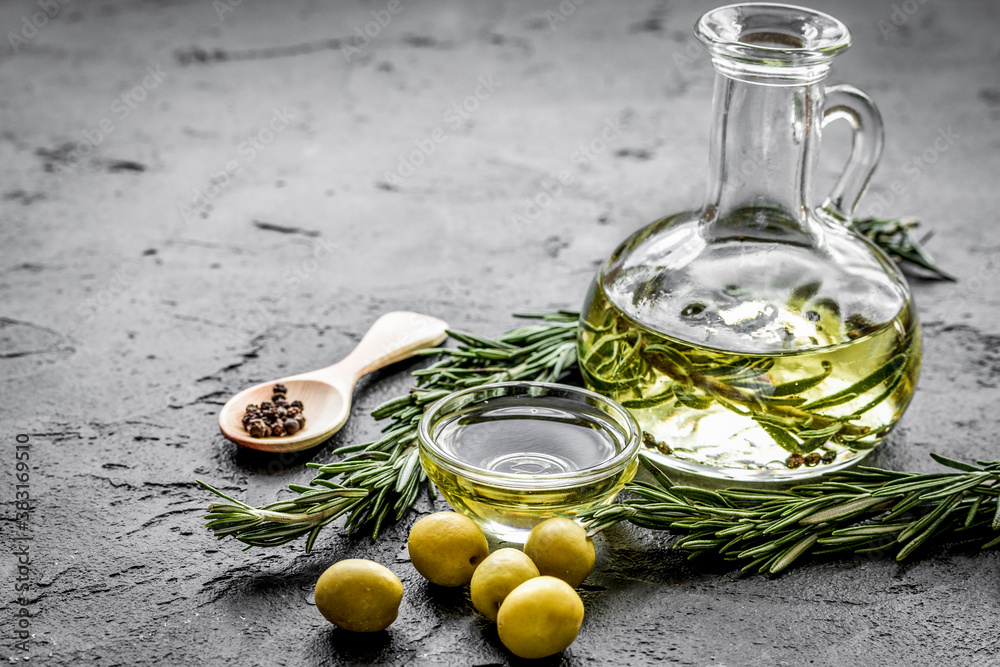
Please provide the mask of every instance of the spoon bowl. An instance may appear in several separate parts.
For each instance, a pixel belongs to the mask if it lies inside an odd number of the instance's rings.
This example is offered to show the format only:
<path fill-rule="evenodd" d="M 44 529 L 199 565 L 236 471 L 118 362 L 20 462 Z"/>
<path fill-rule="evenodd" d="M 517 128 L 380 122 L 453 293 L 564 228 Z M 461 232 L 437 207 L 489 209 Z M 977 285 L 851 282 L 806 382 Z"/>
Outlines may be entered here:
<path fill-rule="evenodd" d="M 225 437 L 242 446 L 267 452 L 291 452 L 311 448 L 326 440 L 342 428 L 349 417 L 354 386 L 362 376 L 395 362 L 412 356 L 416 351 L 438 345 L 447 338 L 447 324 L 439 319 L 411 312 L 392 312 L 380 317 L 372 326 L 355 349 L 341 361 L 329 367 L 258 384 L 239 392 L 226 402 L 219 414 L 220 429 Z M 294 434 L 280 437 L 254 438 L 247 432 L 241 422 L 247 405 L 271 400 L 274 384 L 286 385 L 288 402 L 299 400 L 304 406 L 305 426 Z"/>
<path fill-rule="evenodd" d="M 351 401 L 344 398 L 341 388 L 316 379 L 294 379 L 295 376 L 259 384 L 242 391 L 225 404 L 220 414 L 220 426 L 224 435 L 238 444 L 261 451 L 288 452 L 310 448 L 340 430 L 349 416 Z M 293 435 L 280 437 L 254 438 L 247 433 L 241 421 L 247 404 L 259 404 L 271 400 L 273 386 L 278 383 L 286 385 L 290 400 L 301 400 L 308 410 L 305 425 Z"/>

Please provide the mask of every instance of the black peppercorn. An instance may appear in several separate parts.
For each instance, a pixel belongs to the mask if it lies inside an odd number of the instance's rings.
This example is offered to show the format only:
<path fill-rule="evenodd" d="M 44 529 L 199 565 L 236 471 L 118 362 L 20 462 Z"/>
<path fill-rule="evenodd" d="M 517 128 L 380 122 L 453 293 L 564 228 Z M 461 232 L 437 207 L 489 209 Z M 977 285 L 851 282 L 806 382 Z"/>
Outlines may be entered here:
<path fill-rule="evenodd" d="M 268 437 L 271 433 L 271 429 L 266 425 L 264 421 L 258 419 L 250 422 L 248 429 L 248 433 L 253 437 Z"/>
<path fill-rule="evenodd" d="M 264 401 L 259 404 L 248 404 L 242 419 L 243 426 L 252 437 L 281 437 L 285 435 L 290 435 L 301 430 L 305 423 L 305 417 L 302 413 L 304 406 L 302 402 L 298 400 L 289 403 L 287 399 L 287 388 L 280 383 L 273 386 L 273 395 L 271 401 Z"/>
<path fill-rule="evenodd" d="M 819 464 L 821 460 L 821 455 L 817 452 L 813 452 L 806 455 L 804 459 L 804 464 L 810 467 L 813 467 Z"/>
<path fill-rule="evenodd" d="M 786 460 L 785 465 L 790 469 L 794 469 L 799 467 L 805 463 L 805 457 L 798 453 L 792 453 Z"/>
<path fill-rule="evenodd" d="M 643 431 L 642 439 L 645 446 L 649 448 L 654 448 L 663 454 L 668 455 L 672 454 L 672 449 L 664 443 L 658 440 L 648 432 Z"/>
<path fill-rule="evenodd" d="M 831 450 L 827 451 L 822 455 L 821 460 L 824 464 L 828 464 L 834 462 L 837 456 L 836 452 Z"/>

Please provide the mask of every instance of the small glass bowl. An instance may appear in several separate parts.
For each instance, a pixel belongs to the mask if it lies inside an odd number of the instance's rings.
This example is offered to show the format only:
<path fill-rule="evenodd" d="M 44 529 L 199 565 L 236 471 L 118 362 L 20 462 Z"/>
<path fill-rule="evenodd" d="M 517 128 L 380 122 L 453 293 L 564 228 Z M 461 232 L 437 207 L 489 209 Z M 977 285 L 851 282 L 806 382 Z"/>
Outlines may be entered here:
<path fill-rule="evenodd" d="M 419 450 L 423 470 L 453 508 L 475 520 L 485 532 L 507 542 L 523 543 L 532 527 L 543 520 L 555 516 L 575 517 L 582 510 L 611 502 L 636 472 L 641 432 L 633 416 L 618 403 L 589 390 L 559 384 L 531 382 L 503 382 L 458 391 L 439 400 L 426 411 L 419 424 Z M 462 432 L 470 423 L 490 425 L 475 438 L 469 435 L 463 451 L 475 450 L 471 456 L 460 456 Z"/>

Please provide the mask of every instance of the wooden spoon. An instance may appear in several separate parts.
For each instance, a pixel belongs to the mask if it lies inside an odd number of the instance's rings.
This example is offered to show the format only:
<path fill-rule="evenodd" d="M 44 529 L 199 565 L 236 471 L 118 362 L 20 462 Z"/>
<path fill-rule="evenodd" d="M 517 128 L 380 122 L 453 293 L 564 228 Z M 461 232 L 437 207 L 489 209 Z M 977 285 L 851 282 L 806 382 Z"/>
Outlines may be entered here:
<path fill-rule="evenodd" d="M 322 369 L 258 384 L 235 395 L 223 407 L 219 416 L 220 429 L 225 437 L 242 446 L 269 452 L 288 452 L 308 449 L 329 438 L 342 428 L 349 416 L 354 386 L 362 376 L 393 363 L 409 357 L 416 351 L 438 345 L 447 338 L 446 323 L 436 318 L 411 312 L 392 312 L 382 316 L 374 323 L 354 350 L 340 362 Z M 301 400 L 306 421 L 302 429 L 290 436 L 258 438 L 251 437 L 241 422 L 247 405 L 271 400 L 273 386 L 278 383 L 287 386 L 287 401 Z"/>

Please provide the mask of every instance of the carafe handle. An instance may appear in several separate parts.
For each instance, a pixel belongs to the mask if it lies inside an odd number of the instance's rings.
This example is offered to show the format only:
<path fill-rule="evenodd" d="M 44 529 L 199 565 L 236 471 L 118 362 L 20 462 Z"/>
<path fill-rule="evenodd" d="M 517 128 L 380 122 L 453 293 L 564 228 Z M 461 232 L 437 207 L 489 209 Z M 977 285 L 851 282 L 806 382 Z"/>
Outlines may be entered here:
<path fill-rule="evenodd" d="M 823 116 L 823 126 L 834 120 L 846 119 L 853 129 L 853 141 L 852 150 L 844 170 L 836 182 L 831 192 L 821 206 L 822 210 L 849 226 L 857 205 L 877 165 L 883 146 L 883 124 L 880 112 L 870 97 L 862 91 L 850 85 L 834 85 L 826 88 Z"/>

